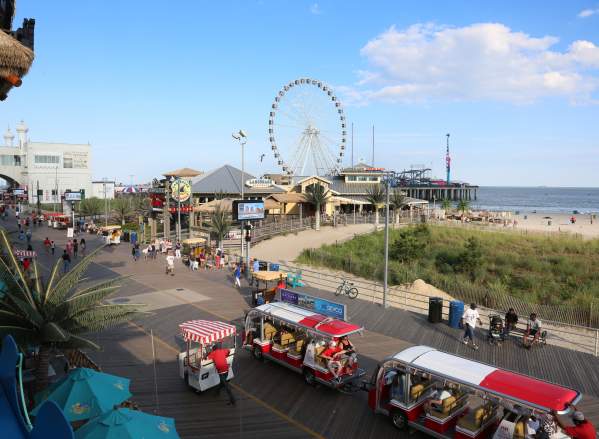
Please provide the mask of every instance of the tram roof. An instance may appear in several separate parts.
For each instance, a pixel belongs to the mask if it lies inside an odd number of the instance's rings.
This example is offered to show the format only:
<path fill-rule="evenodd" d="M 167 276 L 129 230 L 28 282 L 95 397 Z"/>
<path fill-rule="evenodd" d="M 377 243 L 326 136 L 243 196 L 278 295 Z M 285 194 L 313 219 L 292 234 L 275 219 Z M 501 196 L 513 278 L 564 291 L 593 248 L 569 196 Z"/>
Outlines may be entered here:
<path fill-rule="evenodd" d="M 460 383 L 472 386 L 508 399 L 515 400 L 547 411 L 554 410 L 561 412 L 567 410 L 568 404 L 573 403 L 580 398 L 580 393 L 575 390 L 542 380 L 475 361 L 451 354 L 426 346 L 413 346 L 394 355 L 391 359 L 401 362 L 420 370 Z"/>
<path fill-rule="evenodd" d="M 297 325 L 312 329 L 323 334 L 332 337 L 339 337 L 362 331 L 363 327 L 345 321 L 332 318 L 326 316 L 306 309 L 282 302 L 274 302 L 258 306 L 254 309 L 271 316 Z"/>

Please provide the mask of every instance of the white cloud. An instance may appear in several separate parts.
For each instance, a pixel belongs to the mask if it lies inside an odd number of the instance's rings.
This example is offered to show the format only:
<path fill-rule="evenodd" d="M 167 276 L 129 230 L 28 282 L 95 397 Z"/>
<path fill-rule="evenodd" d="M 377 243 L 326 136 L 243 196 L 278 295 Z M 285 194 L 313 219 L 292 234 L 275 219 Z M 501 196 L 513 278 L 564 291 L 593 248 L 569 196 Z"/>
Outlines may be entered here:
<path fill-rule="evenodd" d="M 585 9 L 581 11 L 578 15 L 579 18 L 587 18 L 594 15 L 599 14 L 599 8 L 595 9 Z"/>
<path fill-rule="evenodd" d="M 311 14 L 316 15 L 320 15 L 322 12 L 318 3 L 315 3 L 311 5 L 309 9 Z"/>
<path fill-rule="evenodd" d="M 342 88 L 350 104 L 363 104 L 373 100 L 400 102 L 451 100 L 491 100 L 524 103 L 532 102 L 545 97 L 562 97 L 574 102 L 587 102 L 592 100 L 599 87 L 599 47 L 590 41 L 579 40 L 572 43 L 565 51 L 553 50 L 559 39 L 551 36 L 536 37 L 520 32 L 516 32 L 501 23 L 481 23 L 458 28 L 428 24 L 416 24 L 401 30 L 392 27 L 367 43 L 361 50 L 361 55 L 368 61 L 369 69 L 358 72 L 358 80 L 354 86 Z"/>

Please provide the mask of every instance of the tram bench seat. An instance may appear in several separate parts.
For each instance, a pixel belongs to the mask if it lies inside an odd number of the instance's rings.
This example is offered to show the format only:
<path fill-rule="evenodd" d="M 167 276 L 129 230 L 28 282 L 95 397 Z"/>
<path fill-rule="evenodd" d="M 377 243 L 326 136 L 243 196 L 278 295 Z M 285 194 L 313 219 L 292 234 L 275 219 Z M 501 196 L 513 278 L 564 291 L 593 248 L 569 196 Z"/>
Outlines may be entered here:
<path fill-rule="evenodd" d="M 478 431 L 483 425 L 495 415 L 496 411 L 496 407 L 491 406 L 487 405 L 482 405 L 477 407 L 470 410 L 469 413 L 462 417 L 458 421 L 458 426 L 465 429 L 474 432 Z"/>
<path fill-rule="evenodd" d="M 465 394 L 456 398 L 454 395 L 443 400 L 441 405 L 440 410 L 433 407 L 430 408 L 430 415 L 435 417 L 439 419 L 444 419 L 452 416 L 463 407 L 467 400 L 468 396 L 469 395 Z"/>
<path fill-rule="evenodd" d="M 277 331 L 276 327 L 273 325 L 265 321 L 264 326 L 264 338 L 267 340 L 272 340 Z"/>
<path fill-rule="evenodd" d="M 410 391 L 410 400 L 414 402 L 415 401 L 416 401 L 424 395 L 428 393 L 428 391 L 432 388 L 434 384 L 432 383 L 422 384 L 424 383 L 419 383 L 411 386 Z"/>
<path fill-rule="evenodd" d="M 516 439 L 524 439 L 525 437 L 525 432 L 526 430 L 524 421 L 518 421 L 515 425 L 514 429 L 513 438 Z"/>
<path fill-rule="evenodd" d="M 326 369 L 327 367 L 327 359 L 321 357 L 321 354 L 325 351 L 326 347 L 324 346 L 317 346 L 315 349 L 315 353 L 314 358 L 315 356 L 315 362 L 320 366 Z"/>
<path fill-rule="evenodd" d="M 281 335 L 281 346 L 287 346 L 295 342 L 295 340 L 293 336 L 293 334 L 286 332 Z"/>
<path fill-rule="evenodd" d="M 303 339 L 300 339 L 293 342 L 289 347 L 289 352 L 298 353 L 298 354 L 301 353 L 303 347 L 304 341 Z"/>

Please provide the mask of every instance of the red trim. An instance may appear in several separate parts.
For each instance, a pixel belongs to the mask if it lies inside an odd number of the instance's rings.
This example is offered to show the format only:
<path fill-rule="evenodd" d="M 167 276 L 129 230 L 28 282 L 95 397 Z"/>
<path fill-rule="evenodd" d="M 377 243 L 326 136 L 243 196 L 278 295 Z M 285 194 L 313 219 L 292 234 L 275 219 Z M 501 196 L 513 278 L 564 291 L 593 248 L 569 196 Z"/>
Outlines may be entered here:
<path fill-rule="evenodd" d="M 566 409 L 566 403 L 571 403 L 579 394 L 574 390 L 539 380 L 523 375 L 503 370 L 496 370 L 487 376 L 480 384 L 480 386 L 515 398 L 557 411 L 562 411 Z"/>
<path fill-rule="evenodd" d="M 316 329 L 333 337 L 337 337 L 361 330 L 362 326 L 355 325 L 344 321 L 333 319 L 330 320 L 325 323 L 318 325 L 328 318 L 319 314 L 313 314 L 313 315 L 306 317 L 298 322 L 298 324 L 307 327 Z"/>

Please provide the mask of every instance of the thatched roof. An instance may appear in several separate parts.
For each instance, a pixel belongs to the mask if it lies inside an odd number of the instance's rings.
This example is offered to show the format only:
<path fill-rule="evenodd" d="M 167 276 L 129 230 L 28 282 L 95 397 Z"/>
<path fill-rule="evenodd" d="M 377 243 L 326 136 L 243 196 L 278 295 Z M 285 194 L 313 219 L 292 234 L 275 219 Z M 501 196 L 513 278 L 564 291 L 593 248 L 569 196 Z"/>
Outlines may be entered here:
<path fill-rule="evenodd" d="M 204 173 L 202 171 L 198 171 L 190 168 L 181 168 L 168 172 L 164 173 L 163 175 L 167 177 L 172 177 L 170 176 L 177 177 L 188 178 L 195 177 Z"/>
<path fill-rule="evenodd" d="M 227 198 L 219 199 L 208 202 L 194 208 L 194 212 L 207 213 L 213 213 L 216 209 L 220 209 L 222 211 L 228 212 L 232 212 L 232 207 L 233 199 Z"/>
<path fill-rule="evenodd" d="M 34 59 L 34 52 L 30 49 L 26 47 L 14 38 L 4 32 L 0 31 L 0 77 L 6 78 L 12 75 L 18 76 L 20 78 L 24 76 L 28 71 Z"/>

